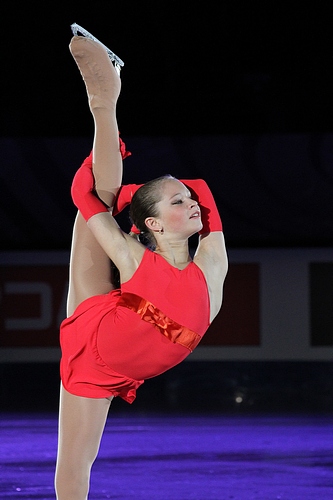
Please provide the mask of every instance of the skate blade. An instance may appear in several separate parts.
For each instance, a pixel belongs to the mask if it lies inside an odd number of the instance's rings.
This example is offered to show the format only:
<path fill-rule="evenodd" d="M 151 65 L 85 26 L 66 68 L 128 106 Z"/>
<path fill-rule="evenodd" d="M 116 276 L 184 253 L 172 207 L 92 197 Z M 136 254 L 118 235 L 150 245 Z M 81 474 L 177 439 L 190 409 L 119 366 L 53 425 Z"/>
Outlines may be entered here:
<path fill-rule="evenodd" d="M 78 36 L 78 32 L 79 33 L 85 37 L 97 42 L 102 45 L 108 54 L 108 55 L 110 59 L 114 64 L 115 68 L 120 75 L 120 69 L 124 66 L 124 62 L 115 54 L 107 47 L 95 37 L 93 35 L 83 28 L 76 23 L 73 23 L 71 26 L 72 33 L 76 36 Z"/>

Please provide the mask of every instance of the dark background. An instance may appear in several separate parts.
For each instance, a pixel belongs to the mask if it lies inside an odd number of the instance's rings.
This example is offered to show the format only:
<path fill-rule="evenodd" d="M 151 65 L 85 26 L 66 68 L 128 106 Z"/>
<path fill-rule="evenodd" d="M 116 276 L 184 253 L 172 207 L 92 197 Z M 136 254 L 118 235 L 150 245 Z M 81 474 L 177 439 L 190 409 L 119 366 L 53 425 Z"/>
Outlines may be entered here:
<path fill-rule="evenodd" d="M 222 215 L 228 248 L 269 247 L 331 247 L 333 243 L 333 44 L 331 6 L 327 1 L 310 2 L 185 0 L 143 1 L 120 0 L 85 2 L 3 2 L 0 9 L 1 42 L 0 185 L 0 249 L 5 250 L 69 250 L 72 225 L 75 213 L 69 194 L 71 180 L 82 159 L 89 153 L 92 141 L 93 125 L 82 80 L 68 49 L 71 36 L 70 25 L 75 22 L 87 29 L 124 60 L 122 93 L 118 105 L 118 120 L 121 133 L 133 155 L 125 162 L 125 182 L 142 182 L 166 172 L 181 177 L 203 177 L 209 182 Z M 331 362 L 280 362 L 252 362 L 185 363 L 144 385 L 136 404 L 137 409 L 178 408 L 235 409 L 235 394 L 244 393 L 244 409 L 327 411 L 332 409 Z M 55 408 L 58 400 L 58 364 L 2 363 L 0 392 L 2 408 Z"/>
<path fill-rule="evenodd" d="M 332 70 L 333 56 L 332 29 L 329 2 L 233 1 L 131 1 L 68 2 L 64 4 L 3 2 L 1 15 L 2 61 L 2 89 L 1 136 L 83 136 L 90 133 L 92 123 L 85 101 L 85 92 L 76 67 L 68 51 L 71 34 L 70 26 L 74 21 L 91 32 L 125 61 L 122 96 L 119 105 L 120 128 L 127 135 L 178 135 L 286 132 L 319 132 L 332 131 Z"/>
<path fill-rule="evenodd" d="M 1 8 L 1 101 L 0 130 L 1 176 L 0 199 L 2 249 L 69 249 L 74 212 L 69 195 L 69 187 L 73 174 L 90 149 L 93 127 L 83 83 L 68 49 L 71 34 L 70 25 L 75 22 L 87 29 L 125 61 L 122 73 L 123 88 L 118 107 L 119 129 L 134 155 L 126 161 L 125 182 L 142 182 L 163 173 L 184 177 L 205 177 L 211 186 L 223 218 L 228 247 L 297 246 L 331 246 L 333 242 L 333 180 L 331 154 L 333 147 L 333 44 L 329 2 L 231 1 L 123 1 L 70 2 L 66 4 L 5 2 Z M 262 138 L 274 145 L 264 160 L 257 159 L 265 153 Z M 170 144 L 177 154 L 178 165 L 170 154 Z M 169 138 L 167 148 L 160 138 Z"/>

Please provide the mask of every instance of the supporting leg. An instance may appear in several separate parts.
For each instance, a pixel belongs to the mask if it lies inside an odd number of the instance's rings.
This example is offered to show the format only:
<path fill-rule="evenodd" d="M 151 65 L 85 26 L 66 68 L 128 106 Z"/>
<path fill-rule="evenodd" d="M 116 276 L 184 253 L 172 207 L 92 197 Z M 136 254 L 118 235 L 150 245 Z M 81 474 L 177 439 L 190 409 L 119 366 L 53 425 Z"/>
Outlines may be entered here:
<path fill-rule="evenodd" d="M 110 406 L 111 400 L 107 399 L 97 399 L 74 396 L 61 387 L 58 439 L 58 453 L 55 480 L 55 487 L 58 500 L 86 500 L 88 496 L 90 477 L 90 471 L 99 449 L 102 435 Z"/>

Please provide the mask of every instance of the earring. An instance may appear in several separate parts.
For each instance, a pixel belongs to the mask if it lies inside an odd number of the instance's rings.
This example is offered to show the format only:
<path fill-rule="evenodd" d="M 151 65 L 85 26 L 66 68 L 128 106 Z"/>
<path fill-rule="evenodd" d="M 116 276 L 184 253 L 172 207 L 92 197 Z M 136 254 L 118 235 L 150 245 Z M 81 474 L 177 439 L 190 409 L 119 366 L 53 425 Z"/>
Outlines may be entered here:
<path fill-rule="evenodd" d="M 162 228 L 158 231 L 159 233 L 160 234 L 162 235 L 164 233 L 164 229 Z"/>

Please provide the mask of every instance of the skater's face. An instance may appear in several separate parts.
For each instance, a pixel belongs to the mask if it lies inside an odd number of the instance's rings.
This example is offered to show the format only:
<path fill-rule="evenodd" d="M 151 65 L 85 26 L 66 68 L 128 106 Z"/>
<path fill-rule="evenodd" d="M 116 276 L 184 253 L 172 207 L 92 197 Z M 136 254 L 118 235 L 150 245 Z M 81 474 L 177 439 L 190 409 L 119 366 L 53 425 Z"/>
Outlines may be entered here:
<path fill-rule="evenodd" d="M 160 233 L 188 237 L 197 232 L 202 228 L 200 209 L 198 203 L 193 199 L 189 190 L 183 183 L 176 179 L 166 179 L 160 187 L 161 191 L 161 199 L 156 205 L 158 212 L 158 217 L 153 221 L 147 218 L 146 222 L 153 223 L 151 227 L 148 225 L 154 232 L 158 231 Z"/>

